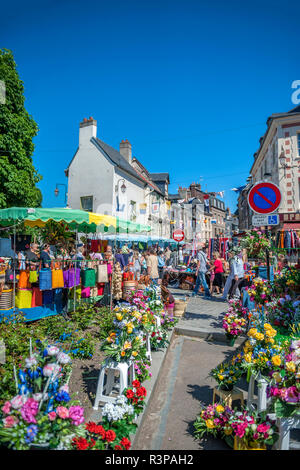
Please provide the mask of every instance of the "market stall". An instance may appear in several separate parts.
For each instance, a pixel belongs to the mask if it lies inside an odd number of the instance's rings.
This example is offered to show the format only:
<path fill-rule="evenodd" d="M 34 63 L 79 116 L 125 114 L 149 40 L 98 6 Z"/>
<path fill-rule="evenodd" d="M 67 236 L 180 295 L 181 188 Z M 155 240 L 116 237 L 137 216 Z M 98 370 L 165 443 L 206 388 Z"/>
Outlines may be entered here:
<path fill-rule="evenodd" d="M 22 311 L 27 321 L 35 320 L 43 317 L 74 310 L 79 301 L 83 302 L 94 303 L 101 299 L 104 292 L 104 285 L 111 283 L 112 263 L 111 255 L 103 259 L 82 260 L 77 258 L 78 233 L 104 233 L 111 232 L 148 231 L 150 227 L 137 224 L 110 216 L 69 209 L 20 208 L 19 207 L 0 210 L 0 225 L 4 228 L 13 228 L 13 234 L 11 245 L 12 251 L 11 256 L 2 258 L 0 270 L 2 274 L 0 281 L 0 317 L 7 317 L 16 311 Z M 44 228 L 49 221 L 58 222 L 67 226 L 69 231 L 74 232 L 75 255 L 72 259 L 62 256 L 58 258 L 52 256 L 47 265 L 41 260 L 32 263 L 25 255 L 20 260 L 17 256 L 18 244 L 22 240 L 25 244 L 22 249 L 28 249 L 29 240 L 16 232 L 18 225 L 24 222 L 24 226 Z M 110 292 L 110 286 L 108 286 L 108 295 Z"/>

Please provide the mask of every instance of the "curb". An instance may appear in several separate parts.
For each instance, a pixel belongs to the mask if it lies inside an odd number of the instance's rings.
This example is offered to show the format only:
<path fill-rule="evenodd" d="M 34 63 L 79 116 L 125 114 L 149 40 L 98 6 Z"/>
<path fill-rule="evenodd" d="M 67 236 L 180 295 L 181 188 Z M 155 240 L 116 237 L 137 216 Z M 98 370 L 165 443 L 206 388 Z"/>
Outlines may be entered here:
<path fill-rule="evenodd" d="M 167 353 L 174 337 L 175 333 L 175 329 L 174 327 L 168 336 L 169 343 L 168 347 L 163 350 L 160 350 L 152 352 L 152 360 L 151 369 L 152 375 L 151 379 L 147 381 L 143 384 L 147 389 L 147 396 L 145 402 L 145 407 L 143 412 L 141 413 L 136 421 L 137 427 L 136 433 L 130 436 L 132 444 L 131 450 L 134 450 L 134 445 L 136 440 L 139 435 L 140 430 L 145 418 L 146 418 L 148 406 L 153 398 L 157 385 L 161 373 L 162 367 L 165 361 Z"/>
<path fill-rule="evenodd" d="M 208 341 L 216 342 L 220 342 L 224 343 L 229 346 L 226 336 L 223 332 L 212 331 L 207 329 L 193 328 L 179 326 L 175 326 L 175 330 L 176 334 L 185 336 L 196 337 L 204 339 Z M 244 342 L 246 338 L 237 338 L 235 342 L 234 346 L 241 346 Z"/>

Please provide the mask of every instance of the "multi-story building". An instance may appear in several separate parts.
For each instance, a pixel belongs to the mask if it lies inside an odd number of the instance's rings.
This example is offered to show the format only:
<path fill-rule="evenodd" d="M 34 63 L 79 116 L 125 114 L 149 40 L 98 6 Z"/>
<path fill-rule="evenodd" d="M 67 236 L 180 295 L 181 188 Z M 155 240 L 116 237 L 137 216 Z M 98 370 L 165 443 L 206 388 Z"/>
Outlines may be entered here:
<path fill-rule="evenodd" d="M 173 229 L 182 228 L 185 232 L 186 240 L 191 241 L 196 237 L 199 241 L 206 242 L 211 238 L 216 238 L 225 235 L 225 206 L 224 202 L 217 198 L 215 193 L 206 193 L 201 190 L 201 184 L 192 183 L 188 188 L 179 187 L 177 194 L 169 195 L 169 198 L 172 203 L 172 219 L 174 220 Z"/>
<path fill-rule="evenodd" d="M 89 118 L 80 123 L 79 134 L 79 145 L 65 173 L 68 178 L 68 206 L 74 209 L 80 209 L 117 216 L 138 223 L 150 225 L 152 229 L 150 235 L 168 239 L 170 235 L 170 218 L 169 201 L 167 200 L 169 175 L 165 181 L 165 185 L 163 189 L 151 179 L 151 175 L 141 163 L 132 154 L 132 146 L 128 140 L 122 140 L 118 151 L 101 140 L 97 136 L 97 121 L 92 118 Z"/>
<path fill-rule="evenodd" d="M 282 197 L 281 204 L 278 209 L 281 224 L 279 228 L 283 227 L 288 228 L 296 225 L 300 228 L 300 201 L 299 197 L 300 191 L 300 105 L 285 113 L 272 114 L 267 120 L 267 129 L 265 133 L 259 140 L 259 148 L 254 155 L 254 161 L 250 171 L 252 178 L 252 184 L 266 180 L 275 183 L 281 191 Z"/>

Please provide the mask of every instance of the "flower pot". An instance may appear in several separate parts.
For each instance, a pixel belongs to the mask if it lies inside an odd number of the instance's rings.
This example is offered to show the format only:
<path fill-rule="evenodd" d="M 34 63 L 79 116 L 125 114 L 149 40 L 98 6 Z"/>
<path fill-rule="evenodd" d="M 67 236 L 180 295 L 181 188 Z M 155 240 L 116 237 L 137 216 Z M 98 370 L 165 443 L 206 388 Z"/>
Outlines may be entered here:
<path fill-rule="evenodd" d="M 236 339 L 237 338 L 231 335 L 226 335 L 228 343 L 229 343 L 229 346 L 234 346 Z"/>
<path fill-rule="evenodd" d="M 236 450 L 267 450 L 266 445 L 261 443 L 256 442 L 254 441 L 246 442 L 242 439 L 237 436 L 235 436 L 234 439 L 234 445 L 233 449 Z"/>
<path fill-rule="evenodd" d="M 219 387 L 217 387 L 221 390 L 226 391 L 232 391 L 234 386 L 234 384 L 230 384 L 232 385 L 219 385 Z"/>

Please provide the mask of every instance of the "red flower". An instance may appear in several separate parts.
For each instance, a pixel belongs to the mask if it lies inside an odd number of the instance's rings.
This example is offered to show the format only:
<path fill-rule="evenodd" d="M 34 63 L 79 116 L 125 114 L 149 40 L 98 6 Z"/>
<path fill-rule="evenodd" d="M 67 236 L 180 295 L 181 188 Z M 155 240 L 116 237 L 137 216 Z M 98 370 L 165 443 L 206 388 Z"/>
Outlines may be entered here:
<path fill-rule="evenodd" d="M 74 438 L 73 440 L 73 444 L 75 444 L 78 451 L 79 450 L 86 450 L 89 446 L 89 444 L 87 440 L 81 437 L 79 438 Z"/>
<path fill-rule="evenodd" d="M 154 337 L 156 333 L 154 332 L 152 332 L 151 337 Z"/>
<path fill-rule="evenodd" d="M 158 340 L 161 341 L 163 339 L 160 337 L 158 337 Z"/>
<path fill-rule="evenodd" d="M 114 431 L 110 430 L 108 430 L 105 434 L 105 438 L 108 443 L 112 442 L 116 439 L 116 435 Z"/>
<path fill-rule="evenodd" d="M 136 394 L 139 397 L 145 397 L 147 394 L 147 392 L 145 388 L 143 387 L 141 387 L 137 389 Z"/>
<path fill-rule="evenodd" d="M 132 383 L 132 386 L 136 388 L 140 387 L 141 384 L 140 383 L 138 380 L 134 380 Z"/>
<path fill-rule="evenodd" d="M 129 389 L 126 391 L 126 396 L 128 399 L 132 399 L 134 397 L 134 393 L 133 390 Z"/>
<path fill-rule="evenodd" d="M 121 441 L 120 442 L 121 445 L 127 450 L 129 450 L 131 446 L 131 441 L 124 437 L 123 437 Z"/>
<path fill-rule="evenodd" d="M 95 428 L 96 430 L 97 426 L 95 422 L 90 422 L 89 420 L 89 422 L 85 424 L 86 430 L 92 433 L 95 433 Z"/>
<path fill-rule="evenodd" d="M 123 450 L 123 448 L 119 445 L 115 445 L 114 450 Z"/>

